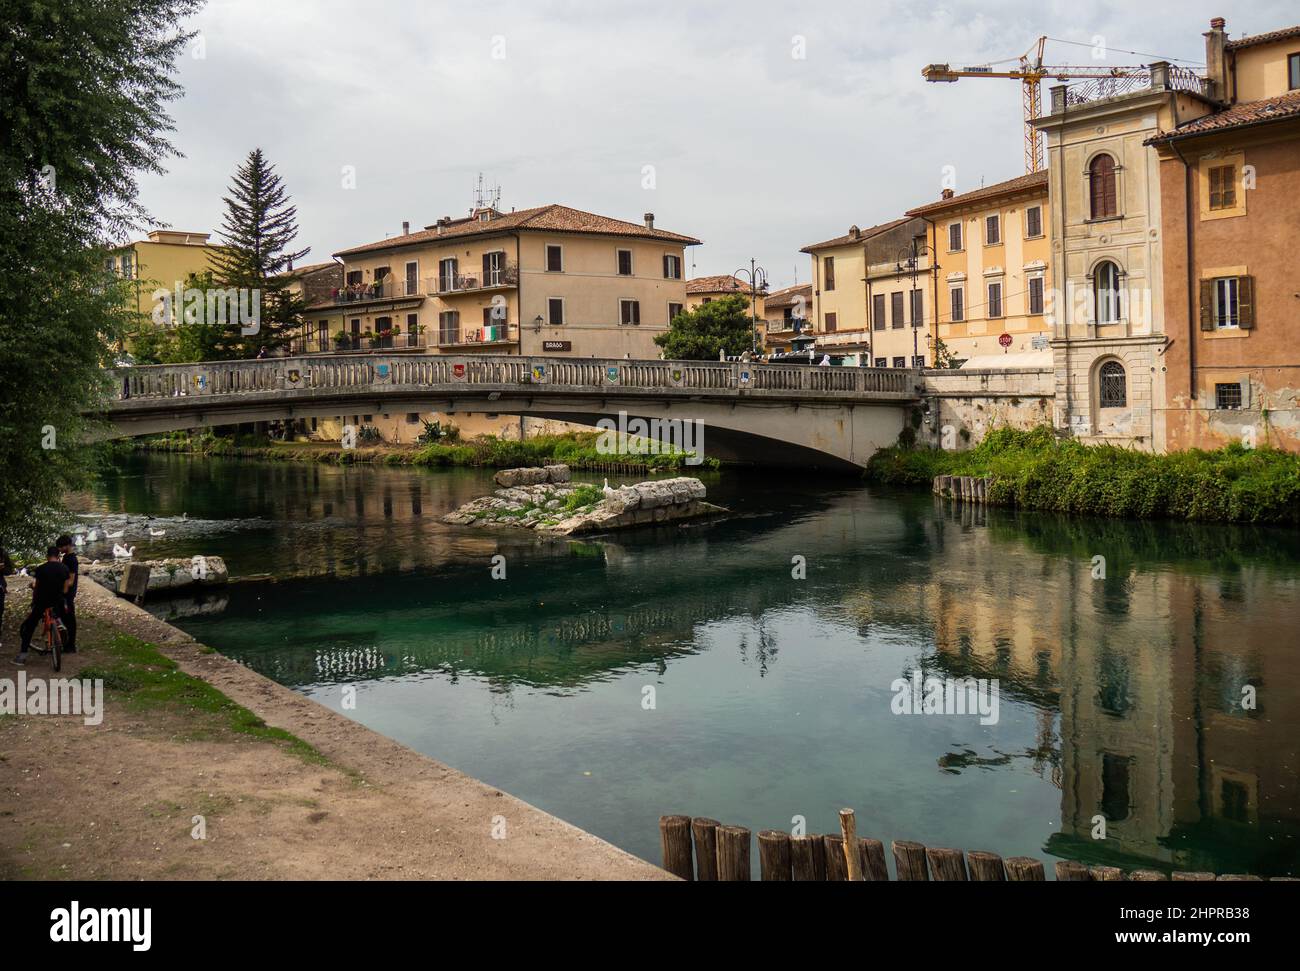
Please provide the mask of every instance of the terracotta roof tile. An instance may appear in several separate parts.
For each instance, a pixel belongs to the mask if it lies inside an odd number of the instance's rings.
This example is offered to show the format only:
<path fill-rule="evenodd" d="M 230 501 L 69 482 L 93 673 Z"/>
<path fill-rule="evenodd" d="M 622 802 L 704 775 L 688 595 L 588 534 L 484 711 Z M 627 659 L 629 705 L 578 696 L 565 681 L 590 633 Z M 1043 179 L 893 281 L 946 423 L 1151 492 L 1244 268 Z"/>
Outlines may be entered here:
<path fill-rule="evenodd" d="M 1300 38 L 1300 24 L 1256 35 L 1244 37 L 1236 40 L 1228 40 L 1225 45 L 1226 50 L 1234 50 L 1296 38 Z"/>
<path fill-rule="evenodd" d="M 820 249 L 830 248 L 863 241 L 897 227 L 908 221 L 907 218 L 900 218 L 865 229 L 859 230 L 856 237 L 852 231 L 846 235 L 821 242 L 807 245 L 801 248 L 800 252 L 810 253 Z"/>
<path fill-rule="evenodd" d="M 803 297 L 806 303 L 811 303 L 812 295 L 812 283 L 808 283 L 790 286 L 767 294 L 765 301 L 765 307 L 770 310 L 790 306 L 794 306 L 797 302 L 798 298 Z"/>
<path fill-rule="evenodd" d="M 907 216 L 918 216 L 940 212 L 1008 194 L 1046 188 L 1048 184 L 1048 174 L 1046 170 L 1035 172 L 930 203 L 912 209 L 907 212 Z"/>
<path fill-rule="evenodd" d="M 686 282 L 686 294 L 702 294 L 732 292 L 748 294 L 749 288 L 747 284 L 728 274 L 692 278 Z"/>
<path fill-rule="evenodd" d="M 464 218 L 453 220 L 439 233 L 437 223 L 419 231 L 366 244 L 337 252 L 335 256 L 347 256 L 421 244 L 433 241 L 472 236 L 524 231 L 582 233 L 651 239 L 697 246 L 701 242 L 695 238 L 591 213 L 555 204 L 508 213 L 500 213 L 485 221 L 478 218 Z"/>
<path fill-rule="evenodd" d="M 1300 118 L 1300 90 L 1275 97 L 1256 101 L 1238 103 L 1226 109 L 1195 120 L 1169 131 L 1162 131 L 1148 139 L 1145 144 L 1162 144 L 1188 137 L 1277 121 Z"/>

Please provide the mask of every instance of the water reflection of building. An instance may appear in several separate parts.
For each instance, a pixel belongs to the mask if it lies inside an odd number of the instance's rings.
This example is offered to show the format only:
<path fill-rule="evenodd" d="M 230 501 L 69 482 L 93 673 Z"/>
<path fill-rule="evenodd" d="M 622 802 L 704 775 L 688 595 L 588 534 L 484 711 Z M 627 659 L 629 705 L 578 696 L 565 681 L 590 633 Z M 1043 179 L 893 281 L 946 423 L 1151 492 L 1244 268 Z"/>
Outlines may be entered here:
<path fill-rule="evenodd" d="M 943 548 L 945 531 L 964 530 L 960 553 L 941 557 L 928 581 L 939 665 L 1004 679 L 1004 689 L 1041 704 L 1059 695 L 1061 828 L 1045 847 L 1055 855 L 1100 862 L 1167 864 L 1177 868 L 1280 872 L 1296 866 L 1300 797 L 1300 656 L 1280 646 L 1297 608 L 1295 597 L 1278 599 L 1279 577 L 1265 570 L 1247 569 L 1213 575 L 1176 571 L 1164 563 L 1109 545 L 1100 529 L 1090 544 L 1077 524 L 1062 536 L 1039 535 L 1031 576 L 1006 566 L 1023 558 L 1024 530 L 975 525 L 966 509 L 936 523 L 936 545 Z M 1094 579 L 1093 555 L 1107 556 L 1105 577 Z M 1243 688 L 1257 691 L 1258 708 L 1242 708 Z M 1097 816 L 1106 818 L 1106 840 L 1092 838 Z"/>

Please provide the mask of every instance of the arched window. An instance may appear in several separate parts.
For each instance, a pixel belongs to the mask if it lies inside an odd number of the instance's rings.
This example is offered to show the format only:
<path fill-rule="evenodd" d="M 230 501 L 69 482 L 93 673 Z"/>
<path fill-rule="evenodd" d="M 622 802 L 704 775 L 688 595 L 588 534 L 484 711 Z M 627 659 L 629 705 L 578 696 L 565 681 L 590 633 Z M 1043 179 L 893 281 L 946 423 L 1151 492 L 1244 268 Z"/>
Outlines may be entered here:
<path fill-rule="evenodd" d="M 1120 284 L 1120 272 L 1117 265 L 1110 261 L 1102 261 L 1095 269 L 1093 275 L 1093 291 L 1097 324 L 1108 324 L 1118 322 L 1121 317 Z"/>
<path fill-rule="evenodd" d="M 1103 364 L 1099 371 L 1099 407 L 1104 408 L 1126 407 L 1127 402 L 1126 391 L 1126 375 L 1124 367 L 1120 362 L 1112 360 Z"/>
<path fill-rule="evenodd" d="M 1089 186 L 1091 206 L 1091 218 L 1096 219 L 1112 217 L 1118 215 L 1116 187 L 1115 164 L 1114 160 L 1109 154 L 1100 154 L 1092 160 L 1089 166 Z"/>

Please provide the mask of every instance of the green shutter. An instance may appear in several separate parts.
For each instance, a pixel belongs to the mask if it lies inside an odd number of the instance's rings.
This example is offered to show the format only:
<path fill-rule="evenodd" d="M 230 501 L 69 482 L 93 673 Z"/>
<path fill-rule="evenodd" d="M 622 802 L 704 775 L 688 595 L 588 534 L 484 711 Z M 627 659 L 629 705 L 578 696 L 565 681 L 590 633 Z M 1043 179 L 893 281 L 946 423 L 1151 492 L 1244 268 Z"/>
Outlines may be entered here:
<path fill-rule="evenodd" d="M 1238 278 L 1238 303 L 1239 325 L 1241 329 L 1253 329 L 1255 325 L 1254 288 L 1252 276 L 1243 276 Z"/>
<path fill-rule="evenodd" d="M 1200 330 L 1205 331 L 1213 331 L 1215 327 L 1213 312 L 1214 280 L 1201 280 L 1200 285 Z"/>

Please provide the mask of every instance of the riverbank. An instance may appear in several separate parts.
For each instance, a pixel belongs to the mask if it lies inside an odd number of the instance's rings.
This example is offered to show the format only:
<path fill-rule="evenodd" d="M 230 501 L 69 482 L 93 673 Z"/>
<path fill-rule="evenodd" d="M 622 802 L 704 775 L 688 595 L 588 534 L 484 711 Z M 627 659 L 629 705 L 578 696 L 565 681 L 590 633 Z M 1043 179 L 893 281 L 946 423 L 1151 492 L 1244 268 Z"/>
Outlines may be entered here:
<path fill-rule="evenodd" d="M 103 721 L 93 726 L 74 716 L 0 715 L 0 879 L 653 879 L 667 877 L 660 869 L 480 781 L 427 758 L 239 665 L 88 580 L 78 600 L 79 651 L 65 660 L 61 678 L 103 678 L 106 690 Z M 2 678 L 15 680 L 20 669 L 12 663 L 27 582 L 14 577 L 4 618 Z M 32 654 L 27 679 L 49 678 L 48 660 Z"/>
<path fill-rule="evenodd" d="M 1031 430 L 995 429 L 976 448 L 965 451 L 895 447 L 878 452 L 867 465 L 866 478 L 874 483 L 931 488 L 936 475 L 991 477 L 984 501 L 993 504 L 1064 513 L 1140 519 L 1161 519 L 1289 525 L 1300 524 L 1300 455 L 1269 448 L 1247 449 L 1238 445 L 1215 450 L 1156 454 L 1111 446 L 1093 446 L 1056 438 L 1049 427 Z"/>
<path fill-rule="evenodd" d="M 566 464 L 572 468 L 625 473 L 712 469 L 720 468 L 719 460 L 707 458 L 695 466 L 687 465 L 688 453 L 666 450 L 656 454 L 638 452 L 636 442 L 625 442 L 618 453 L 601 451 L 597 443 L 601 433 L 587 432 L 535 436 L 521 441 L 482 436 L 471 439 L 415 445 L 368 444 L 346 449 L 333 443 L 273 441 L 246 436 L 236 439 L 180 433 L 134 441 L 133 449 L 140 451 L 284 461 L 438 467 L 442 466 L 504 468 Z"/>

